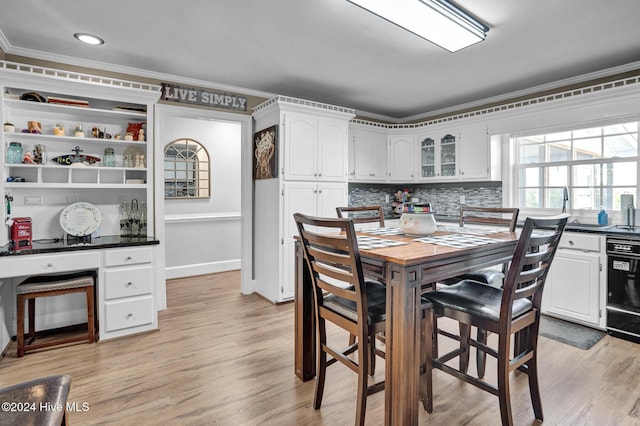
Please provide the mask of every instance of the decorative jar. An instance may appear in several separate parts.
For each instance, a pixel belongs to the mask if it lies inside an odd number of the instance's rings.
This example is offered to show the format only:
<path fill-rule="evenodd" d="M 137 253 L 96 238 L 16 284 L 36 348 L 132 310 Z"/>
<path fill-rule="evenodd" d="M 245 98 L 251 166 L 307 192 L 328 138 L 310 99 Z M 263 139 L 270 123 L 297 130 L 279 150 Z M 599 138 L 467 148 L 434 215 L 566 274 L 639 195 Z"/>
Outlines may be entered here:
<path fill-rule="evenodd" d="M 105 148 L 104 153 L 103 159 L 102 159 L 104 168 L 105 167 L 115 167 L 116 163 L 116 160 L 113 148 Z"/>
<path fill-rule="evenodd" d="M 13 164 L 21 164 L 23 157 L 23 149 L 21 143 L 17 142 L 10 142 L 9 146 L 7 150 L 7 158 L 6 162 Z"/>
<path fill-rule="evenodd" d="M 437 226 L 434 215 L 433 213 L 403 213 L 400 219 L 399 224 L 400 229 L 407 235 L 417 235 L 421 236 L 426 235 L 430 235 L 435 231 Z"/>

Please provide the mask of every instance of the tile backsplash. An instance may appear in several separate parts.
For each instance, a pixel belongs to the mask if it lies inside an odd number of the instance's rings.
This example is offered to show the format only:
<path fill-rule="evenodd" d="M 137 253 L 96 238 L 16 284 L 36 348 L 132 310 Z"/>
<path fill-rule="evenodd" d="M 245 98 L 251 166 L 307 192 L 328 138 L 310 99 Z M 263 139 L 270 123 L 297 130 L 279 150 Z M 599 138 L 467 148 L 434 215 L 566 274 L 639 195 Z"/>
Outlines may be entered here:
<path fill-rule="evenodd" d="M 425 184 L 406 185 L 398 184 L 377 184 L 353 183 L 349 184 L 349 206 L 368 205 L 382 205 L 386 217 L 391 216 L 393 196 L 398 190 L 408 189 L 412 198 L 418 198 L 420 202 L 427 202 L 431 203 L 433 210 L 440 215 L 451 216 L 458 216 L 461 198 L 464 197 L 464 204 L 476 206 L 495 207 L 502 207 L 502 182 L 489 182 Z M 385 201 L 388 194 L 389 202 Z"/>

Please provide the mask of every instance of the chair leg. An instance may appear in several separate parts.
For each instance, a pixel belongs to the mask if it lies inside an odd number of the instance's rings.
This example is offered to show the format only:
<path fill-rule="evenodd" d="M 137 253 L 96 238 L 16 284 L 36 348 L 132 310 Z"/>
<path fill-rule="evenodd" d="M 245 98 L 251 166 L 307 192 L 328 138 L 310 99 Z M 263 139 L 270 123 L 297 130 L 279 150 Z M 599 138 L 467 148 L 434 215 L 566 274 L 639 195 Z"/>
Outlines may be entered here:
<path fill-rule="evenodd" d="M 90 286 L 86 288 L 87 317 L 88 339 L 89 343 L 93 343 L 96 341 L 95 336 L 95 315 L 94 292 L 94 287 Z"/>
<path fill-rule="evenodd" d="M 25 302 L 24 295 L 20 294 L 17 297 L 17 357 L 24 357 L 24 342 L 25 338 L 24 333 L 25 307 Z"/>
<path fill-rule="evenodd" d="M 29 336 L 29 343 L 33 342 L 35 339 L 35 302 L 36 302 L 35 298 L 28 298 L 27 302 L 28 306 Z"/>
<path fill-rule="evenodd" d="M 465 373 L 468 371 L 469 361 L 469 353 L 470 325 L 462 323 L 459 323 L 460 341 L 460 348 L 461 352 L 459 361 L 460 363 L 459 367 L 460 371 Z"/>
<path fill-rule="evenodd" d="M 529 388 L 534 412 L 535 418 L 543 422 L 543 414 L 541 398 L 540 394 L 538 377 L 537 366 L 537 350 L 532 359 L 527 363 L 528 371 Z"/>
<path fill-rule="evenodd" d="M 477 350 L 476 363 L 478 378 L 483 378 L 485 374 L 486 360 L 486 353 L 478 348 Z M 478 327 L 477 332 L 477 342 L 487 345 L 488 332 Z"/>
<path fill-rule="evenodd" d="M 324 319 L 317 318 L 318 324 L 318 339 L 317 344 L 318 348 L 317 363 L 317 372 L 315 393 L 314 400 L 314 408 L 318 410 L 321 406 L 325 382 L 327 365 L 327 354 L 325 350 L 326 342 L 326 333 Z"/>
<path fill-rule="evenodd" d="M 357 401 L 355 425 L 364 426 L 365 415 L 366 411 L 366 402 L 368 390 L 368 372 L 370 371 L 369 360 L 372 353 L 375 357 L 375 351 L 366 343 L 368 343 L 366 339 L 360 339 L 360 343 L 361 347 L 358 348 L 358 378 Z M 370 335 L 370 339 L 374 339 L 374 337 Z"/>
<path fill-rule="evenodd" d="M 498 394 L 501 415 L 502 425 L 505 426 L 509 426 L 513 425 L 512 414 L 510 400 L 509 373 L 510 355 L 509 357 L 510 342 L 510 338 L 502 338 L 501 335 L 498 351 L 498 376 L 497 380 Z"/>
<path fill-rule="evenodd" d="M 375 365 L 376 361 L 375 360 L 376 356 L 375 349 L 376 341 L 375 332 L 371 332 L 369 336 L 369 343 L 368 347 L 369 359 L 368 373 L 370 376 L 374 376 L 375 372 Z"/>

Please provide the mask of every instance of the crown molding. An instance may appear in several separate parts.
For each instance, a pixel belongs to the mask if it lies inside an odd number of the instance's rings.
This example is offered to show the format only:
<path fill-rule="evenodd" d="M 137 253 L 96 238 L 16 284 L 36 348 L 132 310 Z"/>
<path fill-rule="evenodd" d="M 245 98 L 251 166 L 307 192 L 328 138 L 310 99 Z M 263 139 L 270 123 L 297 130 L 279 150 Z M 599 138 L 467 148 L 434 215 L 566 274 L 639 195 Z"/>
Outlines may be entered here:
<path fill-rule="evenodd" d="M 146 78 L 162 81 L 169 81 L 201 87 L 231 92 L 240 93 L 247 95 L 266 98 L 271 98 L 277 95 L 272 93 L 202 80 L 189 78 L 182 76 L 175 75 L 156 72 L 133 67 L 121 66 L 103 62 L 81 59 L 70 56 L 49 54 L 45 52 L 27 49 L 11 47 L 0 31 L 0 45 L 7 54 L 21 56 L 30 58 L 86 68 L 90 68 Z M 6 48 L 2 47 L 3 41 L 7 44 Z"/>

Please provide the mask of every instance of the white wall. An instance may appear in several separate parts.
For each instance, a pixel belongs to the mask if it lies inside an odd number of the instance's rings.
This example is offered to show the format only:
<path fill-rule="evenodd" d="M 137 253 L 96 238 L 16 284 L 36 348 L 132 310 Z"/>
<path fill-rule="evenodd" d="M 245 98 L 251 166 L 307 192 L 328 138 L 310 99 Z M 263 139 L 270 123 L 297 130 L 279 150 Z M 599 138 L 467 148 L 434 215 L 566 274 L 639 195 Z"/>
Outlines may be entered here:
<path fill-rule="evenodd" d="M 211 197 L 203 199 L 164 199 L 164 206 L 166 273 L 168 279 L 241 268 L 241 196 L 242 186 L 241 163 L 242 141 L 242 125 L 237 122 L 176 115 L 160 116 L 162 132 L 157 135 L 157 147 L 162 153 L 166 145 L 177 139 L 190 138 L 202 144 L 208 152 L 210 158 L 211 180 Z M 198 110 L 194 110 L 194 114 L 199 114 Z M 162 167 L 162 163 L 158 163 L 158 167 Z M 163 174 L 159 169 L 156 173 Z"/>

